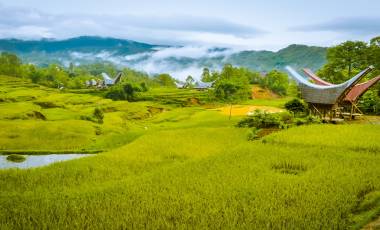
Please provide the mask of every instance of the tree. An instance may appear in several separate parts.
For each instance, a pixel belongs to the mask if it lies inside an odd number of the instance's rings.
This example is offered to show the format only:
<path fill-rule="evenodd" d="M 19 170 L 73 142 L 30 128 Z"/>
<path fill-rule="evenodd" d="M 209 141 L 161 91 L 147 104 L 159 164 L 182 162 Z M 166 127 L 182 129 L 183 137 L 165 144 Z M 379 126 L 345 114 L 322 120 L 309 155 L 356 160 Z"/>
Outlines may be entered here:
<path fill-rule="evenodd" d="M 261 82 L 263 78 L 261 74 L 258 72 L 254 72 L 247 70 L 246 71 L 246 72 L 248 79 L 251 85 L 252 84 L 260 84 L 260 82 Z"/>
<path fill-rule="evenodd" d="M 186 87 L 193 88 L 194 86 L 195 81 L 193 77 L 189 75 L 186 79 L 186 85 L 185 83 Z"/>
<path fill-rule="evenodd" d="M 0 55 L 0 74 L 2 74 L 12 76 L 20 77 L 21 69 L 21 65 L 22 63 L 20 59 L 15 55 L 10 53 L 4 52 L 3 51 Z"/>
<path fill-rule="evenodd" d="M 278 94 L 283 96 L 287 95 L 287 93 L 289 85 L 289 80 L 287 74 L 284 73 L 277 70 L 271 70 L 261 81 L 261 85 L 273 91 Z"/>
<path fill-rule="evenodd" d="M 328 48 L 327 53 L 327 59 L 328 63 L 318 72 L 324 79 L 333 83 L 340 83 L 346 80 L 356 73 L 368 66 L 369 48 L 365 42 L 359 41 L 347 41 L 331 48 Z"/>
<path fill-rule="evenodd" d="M 369 53 L 369 65 L 374 65 L 375 68 L 374 75 L 376 75 L 380 74 L 380 35 L 379 37 L 372 38 L 370 42 Z"/>
<path fill-rule="evenodd" d="M 201 80 L 203 82 L 212 82 L 214 80 L 216 79 L 212 79 L 212 75 L 210 74 L 210 70 L 208 68 L 204 68 L 202 73 Z"/>
<path fill-rule="evenodd" d="M 239 68 L 236 68 L 229 64 L 225 65 L 223 69 L 219 75 L 214 85 L 214 94 L 217 99 L 230 103 L 230 114 L 229 119 L 231 119 L 232 109 L 232 104 L 238 101 L 248 99 L 251 94 L 251 89 L 249 84 L 248 79 L 242 72 Z"/>
<path fill-rule="evenodd" d="M 169 87 L 173 87 L 177 86 L 175 84 L 175 80 L 171 75 L 167 74 L 160 74 L 156 76 L 155 79 L 161 86 Z"/>
<path fill-rule="evenodd" d="M 372 38 L 370 41 L 370 45 L 372 46 L 376 46 L 380 47 L 380 36 L 379 36 Z"/>

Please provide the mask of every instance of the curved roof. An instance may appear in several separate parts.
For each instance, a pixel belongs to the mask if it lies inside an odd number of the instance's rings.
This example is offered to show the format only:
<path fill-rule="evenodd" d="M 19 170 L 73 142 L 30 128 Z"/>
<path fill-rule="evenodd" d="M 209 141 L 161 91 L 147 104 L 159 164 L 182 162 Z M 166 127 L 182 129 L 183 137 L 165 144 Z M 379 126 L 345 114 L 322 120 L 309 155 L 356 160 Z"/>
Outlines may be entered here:
<path fill-rule="evenodd" d="M 101 73 L 102 76 L 104 80 L 105 84 L 110 85 L 112 85 L 114 83 L 113 79 L 109 77 L 109 75 L 105 73 Z"/>
<path fill-rule="evenodd" d="M 310 82 L 298 73 L 293 69 L 288 66 L 286 68 L 294 79 L 298 82 L 302 95 L 306 102 L 310 103 L 321 104 L 332 105 L 336 103 L 342 99 L 353 86 L 357 83 L 368 73 L 373 70 L 373 66 L 371 66 L 362 71 L 358 74 L 347 81 L 343 83 L 336 85 L 321 85 L 315 84 Z"/>
<path fill-rule="evenodd" d="M 104 73 L 101 73 L 102 76 L 106 85 L 113 85 L 118 83 L 119 82 L 120 82 L 122 76 L 122 72 L 119 72 L 113 80 L 108 74 L 107 74 L 103 72 Z"/>
<path fill-rule="evenodd" d="M 365 93 L 368 89 L 374 85 L 379 81 L 380 81 L 380 75 L 376 77 L 363 83 L 355 85 L 346 95 L 344 99 L 344 101 L 348 101 L 353 102 L 357 101 L 359 97 Z M 312 80 L 318 84 L 323 85 L 332 85 L 334 84 L 325 81 L 320 78 L 309 69 L 303 69 L 303 70 L 307 76 L 311 78 Z"/>

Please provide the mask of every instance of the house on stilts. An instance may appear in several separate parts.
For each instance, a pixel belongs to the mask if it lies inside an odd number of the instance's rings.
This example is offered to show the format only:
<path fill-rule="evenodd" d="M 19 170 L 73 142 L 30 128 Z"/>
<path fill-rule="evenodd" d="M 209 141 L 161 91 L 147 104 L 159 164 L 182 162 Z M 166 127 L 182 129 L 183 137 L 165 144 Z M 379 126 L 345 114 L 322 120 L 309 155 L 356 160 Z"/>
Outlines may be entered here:
<path fill-rule="evenodd" d="M 304 70 L 307 76 L 311 78 L 315 83 L 310 82 L 310 81 L 302 76 L 295 70 L 288 66 L 286 68 L 294 79 L 296 80 L 299 86 L 303 99 L 307 102 L 312 113 L 323 118 L 327 117 L 331 120 L 343 115 L 340 111 L 340 107 L 346 103 L 351 103 L 351 111 L 350 118 L 354 113 L 353 108 L 358 109 L 356 105 L 358 98 L 370 87 L 379 81 L 378 77 L 362 84 L 358 84 L 366 75 L 375 68 L 371 66 L 362 71 L 344 83 L 338 84 L 331 84 L 321 79 L 308 69 Z"/>

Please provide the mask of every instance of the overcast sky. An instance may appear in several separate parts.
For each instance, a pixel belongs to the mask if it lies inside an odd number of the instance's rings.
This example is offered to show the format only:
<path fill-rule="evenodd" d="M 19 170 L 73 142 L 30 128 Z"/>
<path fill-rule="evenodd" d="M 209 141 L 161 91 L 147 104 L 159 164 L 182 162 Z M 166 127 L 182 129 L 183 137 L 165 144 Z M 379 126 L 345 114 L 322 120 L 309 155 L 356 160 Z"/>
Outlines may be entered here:
<path fill-rule="evenodd" d="M 157 44 L 180 45 L 189 45 L 222 46 L 246 49 L 259 49 L 276 50 L 293 43 L 310 45 L 329 46 L 347 40 L 367 40 L 380 34 L 380 0 L 315 0 L 311 1 L 291 0 L 237 0 L 233 1 L 221 0 L 136 0 L 67 0 L 63 1 L 53 0 L 0 0 L 0 38 L 20 38 L 24 39 L 55 38 L 60 39 L 83 35 L 95 35 L 128 39 Z"/>

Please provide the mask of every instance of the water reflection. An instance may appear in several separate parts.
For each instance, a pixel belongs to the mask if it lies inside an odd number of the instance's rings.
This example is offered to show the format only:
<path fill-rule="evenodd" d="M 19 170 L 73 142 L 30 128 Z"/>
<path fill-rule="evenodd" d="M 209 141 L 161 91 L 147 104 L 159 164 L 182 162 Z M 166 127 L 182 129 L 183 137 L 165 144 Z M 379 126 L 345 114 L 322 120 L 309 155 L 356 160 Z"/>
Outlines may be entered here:
<path fill-rule="evenodd" d="M 93 154 L 51 154 L 47 155 L 24 155 L 26 158 L 26 160 L 19 163 L 6 160 L 7 156 L 5 155 L 0 155 L 0 169 L 16 168 L 20 168 L 23 169 L 28 168 L 39 167 L 51 164 L 57 162 L 63 161 L 80 158 L 87 156 L 91 156 Z"/>

